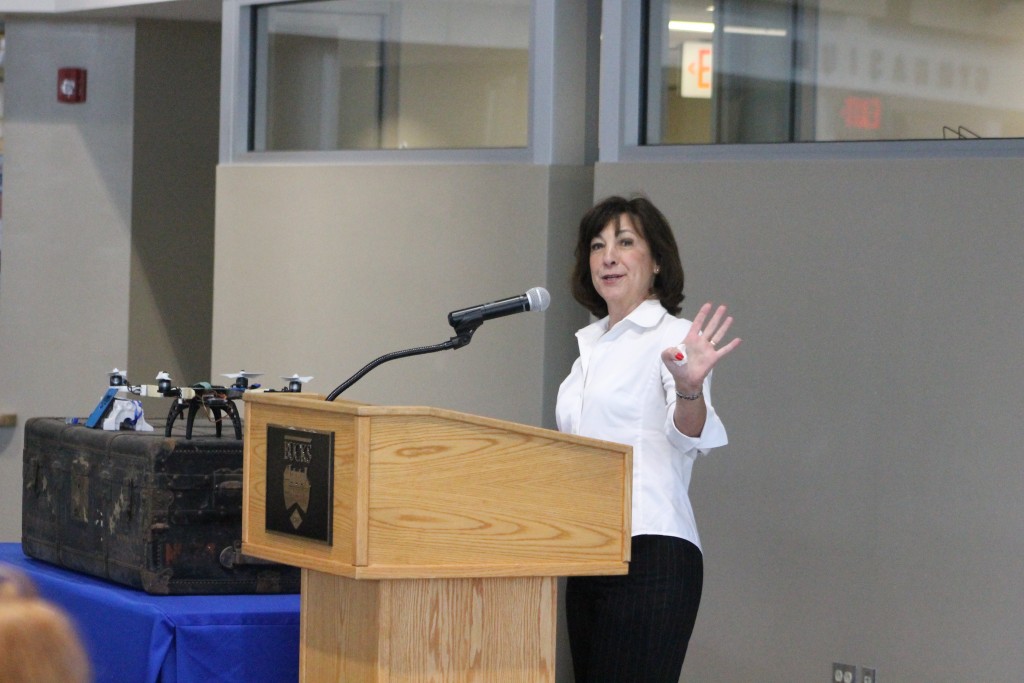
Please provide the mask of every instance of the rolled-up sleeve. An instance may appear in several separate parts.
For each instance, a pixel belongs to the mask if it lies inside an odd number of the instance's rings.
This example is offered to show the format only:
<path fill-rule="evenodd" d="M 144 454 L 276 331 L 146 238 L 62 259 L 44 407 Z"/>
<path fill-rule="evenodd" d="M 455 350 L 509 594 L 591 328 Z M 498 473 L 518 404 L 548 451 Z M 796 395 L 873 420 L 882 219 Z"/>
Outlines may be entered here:
<path fill-rule="evenodd" d="M 711 375 L 704 380 L 703 395 L 707 412 L 705 423 L 700 435 L 696 437 L 691 437 L 679 431 L 674 422 L 675 401 L 670 401 L 666 409 L 665 432 L 671 445 L 682 453 L 695 455 L 704 454 L 714 448 L 726 445 L 728 441 L 726 429 L 713 406 L 711 400 Z"/>

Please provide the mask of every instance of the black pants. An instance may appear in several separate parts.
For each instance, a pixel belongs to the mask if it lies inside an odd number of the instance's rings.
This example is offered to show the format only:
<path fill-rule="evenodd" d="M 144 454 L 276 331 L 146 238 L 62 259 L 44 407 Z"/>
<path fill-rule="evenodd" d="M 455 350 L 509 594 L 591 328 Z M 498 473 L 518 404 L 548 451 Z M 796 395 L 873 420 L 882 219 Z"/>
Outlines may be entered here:
<path fill-rule="evenodd" d="M 566 586 L 566 614 L 576 683 L 678 683 L 689 640 L 692 633 L 702 594 L 703 564 L 701 551 L 689 541 L 665 536 L 637 536 L 632 538 L 631 562 L 628 576 L 569 577 Z"/>

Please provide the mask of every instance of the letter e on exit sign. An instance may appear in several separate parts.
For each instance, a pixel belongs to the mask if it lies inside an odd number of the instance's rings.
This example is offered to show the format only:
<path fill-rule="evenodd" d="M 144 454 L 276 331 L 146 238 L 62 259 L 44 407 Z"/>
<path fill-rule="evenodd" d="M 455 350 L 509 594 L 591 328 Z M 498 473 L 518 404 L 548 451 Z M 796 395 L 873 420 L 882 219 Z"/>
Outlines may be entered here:
<path fill-rule="evenodd" d="M 708 41 L 687 41 L 683 43 L 682 62 L 682 75 L 681 96 L 689 98 L 710 98 L 712 94 L 712 43 Z"/>

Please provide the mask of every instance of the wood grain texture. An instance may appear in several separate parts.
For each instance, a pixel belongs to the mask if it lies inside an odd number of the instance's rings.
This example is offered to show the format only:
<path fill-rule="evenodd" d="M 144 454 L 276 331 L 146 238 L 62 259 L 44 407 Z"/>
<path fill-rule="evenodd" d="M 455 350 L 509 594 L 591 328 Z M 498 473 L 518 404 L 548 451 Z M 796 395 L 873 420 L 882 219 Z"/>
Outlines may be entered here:
<path fill-rule="evenodd" d="M 248 554 L 352 578 L 442 578 L 626 573 L 628 566 L 630 535 L 631 453 L 630 447 L 448 410 L 425 407 L 383 407 L 338 401 L 316 401 L 284 394 L 256 394 L 246 397 L 245 476 L 243 515 L 243 544 Z M 335 433 L 334 546 L 264 530 L 266 490 L 266 428 L 270 424 Z"/>
<path fill-rule="evenodd" d="M 304 572 L 300 680 L 304 683 L 426 683 L 542 683 L 554 681 L 555 657 L 556 582 L 555 578 L 441 579 L 361 581 L 308 570 Z"/>
<path fill-rule="evenodd" d="M 451 420 L 441 421 L 416 415 L 377 418 L 371 439 L 370 565 L 443 565 L 621 560 L 623 476 L 621 454 L 600 452 L 544 435 L 522 433 Z M 416 440 L 410 443 L 407 434 L 416 434 Z"/>

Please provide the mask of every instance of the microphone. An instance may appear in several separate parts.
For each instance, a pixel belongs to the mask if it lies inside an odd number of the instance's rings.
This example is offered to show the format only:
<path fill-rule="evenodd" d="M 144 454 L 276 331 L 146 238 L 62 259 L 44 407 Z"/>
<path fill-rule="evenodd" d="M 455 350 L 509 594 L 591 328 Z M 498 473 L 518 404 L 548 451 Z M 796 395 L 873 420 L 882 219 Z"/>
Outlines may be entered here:
<path fill-rule="evenodd" d="M 448 314 L 449 324 L 458 331 L 468 326 L 479 326 L 484 321 L 517 313 L 529 311 L 543 311 L 547 309 L 550 303 L 550 296 L 547 290 L 542 287 L 535 287 L 522 294 L 517 296 L 454 311 Z"/>
<path fill-rule="evenodd" d="M 456 336 L 443 343 L 385 354 L 370 362 L 355 374 L 333 390 L 327 397 L 326 401 L 332 401 L 345 390 L 374 368 L 385 362 L 401 358 L 449 349 L 457 349 L 469 344 L 476 329 L 486 320 L 526 311 L 545 311 L 550 303 L 550 296 L 547 290 L 541 287 L 534 287 L 522 295 L 454 311 L 448 315 L 449 323 L 455 328 Z"/>

